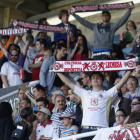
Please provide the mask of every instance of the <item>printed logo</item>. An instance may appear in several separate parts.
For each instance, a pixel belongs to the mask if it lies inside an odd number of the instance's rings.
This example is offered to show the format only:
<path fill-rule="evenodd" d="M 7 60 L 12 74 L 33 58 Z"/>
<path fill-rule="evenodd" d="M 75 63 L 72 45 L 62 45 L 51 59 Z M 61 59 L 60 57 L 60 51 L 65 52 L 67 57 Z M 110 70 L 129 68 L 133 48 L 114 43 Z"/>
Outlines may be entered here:
<path fill-rule="evenodd" d="M 86 61 L 83 65 L 82 63 L 83 67 L 83 72 L 86 68 L 88 71 L 90 66 L 88 65 L 91 63 L 86 63 Z"/>
<path fill-rule="evenodd" d="M 98 99 L 96 98 L 92 98 L 91 101 L 91 105 L 96 106 L 98 105 Z"/>
<path fill-rule="evenodd" d="M 102 98 L 103 98 L 103 95 L 101 93 L 99 97 Z"/>
<path fill-rule="evenodd" d="M 96 62 L 93 62 L 91 66 L 90 65 L 91 70 L 96 71 L 97 69 L 97 67 Z"/>
<path fill-rule="evenodd" d="M 55 68 L 53 69 L 58 70 L 59 70 L 61 66 L 60 63 L 56 62 L 55 64 Z"/>

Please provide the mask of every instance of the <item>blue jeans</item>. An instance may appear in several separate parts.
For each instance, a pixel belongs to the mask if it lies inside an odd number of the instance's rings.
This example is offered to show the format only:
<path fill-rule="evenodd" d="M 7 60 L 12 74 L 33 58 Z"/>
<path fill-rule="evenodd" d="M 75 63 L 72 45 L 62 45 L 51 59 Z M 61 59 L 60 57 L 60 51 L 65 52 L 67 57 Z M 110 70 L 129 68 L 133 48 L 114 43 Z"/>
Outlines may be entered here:
<path fill-rule="evenodd" d="M 132 51 L 133 47 L 130 47 L 126 48 L 122 49 L 122 50 L 124 54 L 124 58 L 126 58 L 130 53 Z"/>
<path fill-rule="evenodd" d="M 93 59 L 96 60 L 102 60 L 103 57 L 109 57 L 109 55 L 96 55 L 98 56 L 94 56 Z"/>
<path fill-rule="evenodd" d="M 81 132 L 82 133 L 84 133 L 93 131 L 95 130 L 89 129 L 85 129 L 83 128 Z M 94 136 L 90 136 L 90 137 L 81 138 L 81 140 L 91 140 L 95 137 Z"/>

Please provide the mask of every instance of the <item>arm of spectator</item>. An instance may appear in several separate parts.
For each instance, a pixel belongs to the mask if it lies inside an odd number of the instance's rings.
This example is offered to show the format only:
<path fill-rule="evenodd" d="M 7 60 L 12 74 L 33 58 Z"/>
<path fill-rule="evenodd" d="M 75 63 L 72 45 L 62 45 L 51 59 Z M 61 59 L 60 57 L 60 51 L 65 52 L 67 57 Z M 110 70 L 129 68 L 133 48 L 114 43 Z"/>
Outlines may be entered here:
<path fill-rule="evenodd" d="M 32 64 L 27 67 L 32 70 L 37 69 L 39 69 L 41 67 L 42 63 L 42 61 L 37 62 L 39 63 Z"/>
<path fill-rule="evenodd" d="M 47 76 L 45 76 L 48 71 L 49 73 L 49 64 L 48 59 L 45 59 L 43 62 L 42 66 L 41 66 L 39 78 L 40 79 L 40 83 L 43 87 L 47 87 L 48 85 L 47 86 L 46 81 L 45 77 Z"/>
<path fill-rule="evenodd" d="M 1 73 L 1 78 L 5 88 L 9 87 L 9 82 L 8 84 L 7 76 L 2 74 Z"/>
<path fill-rule="evenodd" d="M 92 30 L 94 29 L 95 25 L 94 23 L 90 23 L 90 22 L 84 19 L 77 15 L 73 12 L 71 12 L 71 9 L 68 9 L 68 13 L 73 15 L 78 22 L 79 22 L 84 26 Z"/>
<path fill-rule="evenodd" d="M 31 140 L 36 140 L 37 136 L 36 135 L 36 131 L 38 123 L 38 120 L 35 120 L 33 123 L 33 129 L 31 135 Z"/>
<path fill-rule="evenodd" d="M 7 57 L 8 52 L 7 51 L 5 47 L 4 46 L 0 40 L 0 48 L 3 52 L 6 57 Z"/>
<path fill-rule="evenodd" d="M 27 40 L 24 48 L 23 51 L 24 56 L 28 55 L 27 54 L 27 53 L 29 46 L 30 42 L 28 41 Z"/>
<path fill-rule="evenodd" d="M 76 51 L 78 47 L 78 43 L 77 42 L 73 50 L 72 49 L 72 53 L 70 55 L 70 59 L 73 59 Z"/>
<path fill-rule="evenodd" d="M 129 9 L 121 19 L 115 23 L 114 24 L 115 30 L 119 29 L 122 25 L 124 25 L 130 16 L 131 14 L 131 10 Z"/>
<path fill-rule="evenodd" d="M 120 82 L 116 84 L 116 87 L 117 91 L 120 91 L 121 87 L 125 84 L 129 77 L 131 73 L 131 71 L 127 71 L 123 77 L 121 78 Z"/>
<path fill-rule="evenodd" d="M 88 57 L 90 60 L 92 53 L 90 49 L 88 49 L 88 50 Z"/>
<path fill-rule="evenodd" d="M 64 83 L 68 86 L 74 91 L 75 84 L 68 78 L 63 74 L 61 73 L 57 73 L 57 74 Z"/>

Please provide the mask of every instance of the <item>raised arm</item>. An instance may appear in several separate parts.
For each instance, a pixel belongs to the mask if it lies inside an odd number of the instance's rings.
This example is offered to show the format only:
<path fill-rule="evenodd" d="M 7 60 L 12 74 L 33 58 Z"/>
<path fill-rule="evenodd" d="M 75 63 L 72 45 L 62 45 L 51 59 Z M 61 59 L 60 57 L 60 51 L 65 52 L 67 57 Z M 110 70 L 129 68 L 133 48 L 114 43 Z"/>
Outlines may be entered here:
<path fill-rule="evenodd" d="M 24 56 L 28 55 L 27 54 L 27 53 L 29 46 L 30 42 L 28 41 L 27 40 L 24 48 L 23 51 Z"/>
<path fill-rule="evenodd" d="M 8 52 L 7 51 L 5 47 L 4 46 L 0 40 L 0 48 L 3 52 L 6 57 L 7 57 Z"/>
<path fill-rule="evenodd" d="M 120 91 L 121 87 L 125 84 L 129 77 L 131 73 L 131 71 L 127 71 L 123 77 L 121 78 L 120 82 L 116 84 L 116 87 L 117 91 Z"/>
<path fill-rule="evenodd" d="M 78 47 L 78 43 L 76 43 L 76 44 L 70 55 L 70 59 L 73 59 L 75 54 Z"/>
<path fill-rule="evenodd" d="M 28 66 L 29 70 L 32 69 L 30 70 L 39 69 L 41 67 L 42 63 L 42 61 L 37 62 L 39 63 L 32 64 Z"/>
<path fill-rule="evenodd" d="M 69 8 L 68 13 L 73 15 L 78 22 L 79 22 L 84 26 L 92 30 L 94 30 L 92 29 L 96 26 L 95 25 L 94 23 L 90 23 L 90 22 L 84 19 L 72 12 L 71 13 L 71 8 L 70 10 Z"/>
<path fill-rule="evenodd" d="M 64 83 L 68 86 L 74 91 L 75 84 L 68 78 L 63 74 L 61 73 L 57 73 L 57 74 Z"/>

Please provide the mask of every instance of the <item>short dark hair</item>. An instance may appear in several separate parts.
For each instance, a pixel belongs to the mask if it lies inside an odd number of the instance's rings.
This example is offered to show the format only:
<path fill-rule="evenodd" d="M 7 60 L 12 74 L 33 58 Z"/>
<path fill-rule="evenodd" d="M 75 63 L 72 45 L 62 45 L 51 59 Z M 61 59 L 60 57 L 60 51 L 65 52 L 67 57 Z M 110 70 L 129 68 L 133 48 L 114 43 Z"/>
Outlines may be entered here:
<path fill-rule="evenodd" d="M 128 79 L 132 78 L 136 81 L 137 85 L 139 82 L 138 83 L 138 78 L 134 76 L 131 75 L 131 77 L 130 75 Z"/>
<path fill-rule="evenodd" d="M 63 48 L 67 48 L 67 45 L 63 43 L 59 43 L 61 44 L 58 44 L 57 49 L 61 50 Z"/>
<path fill-rule="evenodd" d="M 37 35 L 38 38 L 40 34 L 44 34 L 45 36 L 45 33 L 43 32 L 38 32 Z"/>
<path fill-rule="evenodd" d="M 21 53 L 21 49 L 20 49 L 19 45 L 12 43 L 10 43 L 7 49 L 8 52 L 10 52 L 10 50 L 11 46 L 15 46 L 15 48 L 19 51 L 19 55 Z"/>
<path fill-rule="evenodd" d="M 84 78 L 80 78 L 76 81 L 81 85 L 84 85 L 82 79 Z"/>
<path fill-rule="evenodd" d="M 101 80 L 104 81 L 104 77 L 102 73 L 100 72 L 92 72 L 91 75 L 90 80 L 92 80 L 92 76 L 96 74 L 101 75 L 99 76 L 103 79 Z"/>
<path fill-rule="evenodd" d="M 105 13 L 109 15 L 108 16 L 110 17 L 111 20 L 111 15 L 109 11 L 104 11 L 103 10 L 102 15 Z"/>
<path fill-rule="evenodd" d="M 128 22 L 130 22 L 132 23 L 135 30 L 137 29 L 135 22 L 131 20 L 130 20 L 128 21 L 127 20 L 126 26 L 126 30 L 129 30 L 127 28 Z"/>
<path fill-rule="evenodd" d="M 140 112 L 136 111 L 133 111 L 129 116 L 128 124 L 129 123 L 133 123 L 140 122 Z"/>
<path fill-rule="evenodd" d="M 44 39 L 39 38 L 39 39 L 36 40 L 39 41 L 41 45 L 44 45 L 45 50 L 46 48 L 46 40 Z"/>
<path fill-rule="evenodd" d="M 69 15 L 68 12 L 68 10 L 62 9 L 59 14 L 59 19 L 61 19 L 63 14 L 65 14 Z"/>
<path fill-rule="evenodd" d="M 61 39 L 57 42 L 63 41 L 65 45 L 67 42 L 65 39 Z M 63 44 L 61 43 L 60 43 L 58 44 Z"/>
<path fill-rule="evenodd" d="M 29 116 L 33 114 L 33 111 L 31 107 L 25 107 L 27 108 L 23 108 L 21 111 L 20 115 L 22 119 L 27 119 L 28 117 Z"/>
<path fill-rule="evenodd" d="M 127 114 L 124 109 L 121 108 L 119 109 L 115 112 L 119 111 L 123 112 L 124 116 L 127 116 Z"/>
<path fill-rule="evenodd" d="M 140 104 L 140 97 L 134 97 L 133 100 L 136 99 L 137 99 Z"/>
<path fill-rule="evenodd" d="M 36 88 L 38 92 L 39 91 L 44 91 L 45 93 L 45 89 L 42 85 L 38 84 L 34 86 L 33 89 Z"/>
<path fill-rule="evenodd" d="M 31 100 L 29 98 L 25 98 L 21 100 L 20 102 L 23 100 L 27 103 L 29 103 L 31 107 Z"/>
<path fill-rule="evenodd" d="M 84 72 L 82 73 L 86 75 L 85 76 L 90 78 L 92 76 L 92 72 Z"/>
<path fill-rule="evenodd" d="M 0 105 L 0 118 L 8 116 L 12 116 L 12 108 L 9 102 L 1 102 Z"/>
<path fill-rule="evenodd" d="M 43 20 L 44 21 L 48 20 L 44 17 L 45 18 L 42 18 L 38 20 L 38 24 L 43 24 Z"/>
<path fill-rule="evenodd" d="M 49 105 L 49 100 L 48 99 L 44 97 L 41 97 L 37 99 L 36 102 L 42 102 L 46 105 L 44 106 Z"/>

